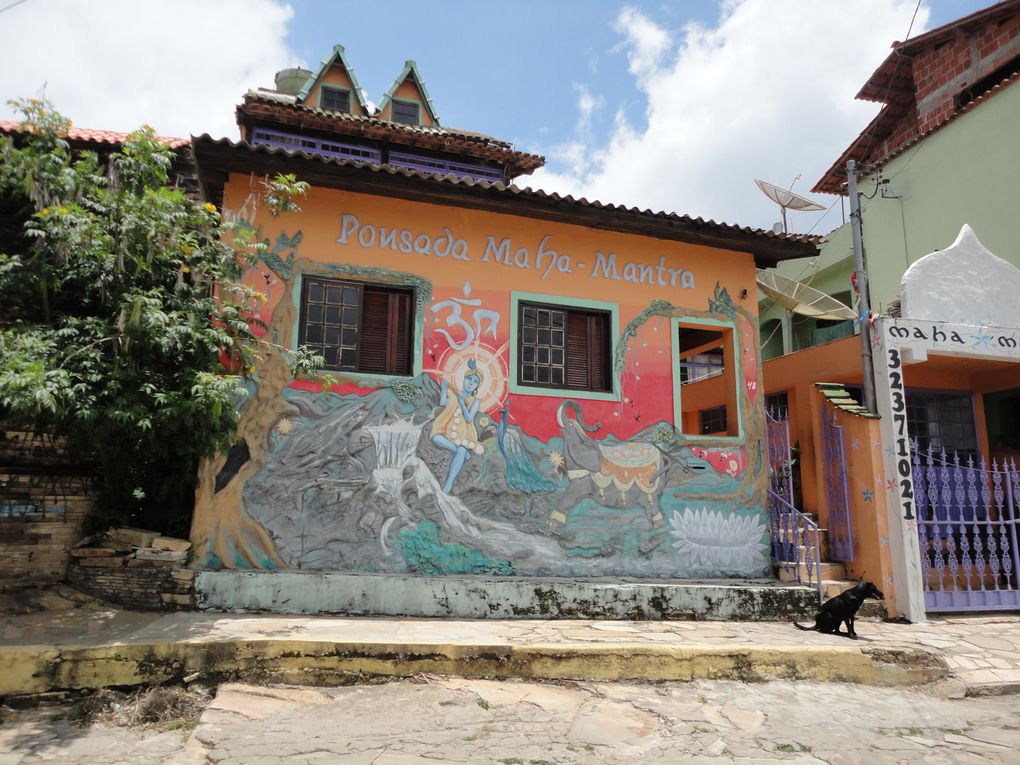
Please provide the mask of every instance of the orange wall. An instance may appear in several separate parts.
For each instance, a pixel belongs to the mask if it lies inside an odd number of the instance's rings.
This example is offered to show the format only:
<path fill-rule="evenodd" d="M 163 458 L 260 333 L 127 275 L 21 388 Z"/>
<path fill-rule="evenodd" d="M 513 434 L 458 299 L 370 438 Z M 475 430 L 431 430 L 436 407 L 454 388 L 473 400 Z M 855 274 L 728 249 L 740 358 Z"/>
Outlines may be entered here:
<path fill-rule="evenodd" d="M 241 409 L 240 432 L 249 453 L 240 469 L 225 478 L 226 454 L 203 464 L 192 533 L 199 565 L 455 574 L 754 578 L 770 576 L 764 420 L 760 403 L 756 302 L 729 298 L 756 289 L 752 254 L 530 218 L 331 189 L 312 188 L 296 213 L 273 219 L 260 202 L 261 180 L 233 173 L 224 192 L 225 217 L 238 211 L 265 245 L 243 277 L 265 300 L 252 300 L 256 329 L 268 342 L 252 373 L 253 395 Z M 391 376 L 325 369 L 315 382 L 292 380 L 285 351 L 298 343 L 303 275 L 413 288 L 414 363 L 410 374 Z M 515 299 L 604 311 L 612 320 L 612 392 L 518 386 Z M 734 345 L 732 396 L 739 399 L 739 436 L 679 437 L 675 434 L 674 326 L 699 323 L 730 328 Z"/>
<path fill-rule="evenodd" d="M 304 103 L 309 106 L 315 108 L 319 107 L 320 86 L 324 84 L 346 89 L 350 91 L 350 104 L 351 114 L 357 116 L 364 116 L 356 93 L 350 78 L 344 67 L 337 65 L 332 65 L 315 86 L 312 87 Z"/>
<path fill-rule="evenodd" d="M 826 404 L 826 411 L 829 416 L 835 413 L 844 431 L 848 497 L 853 537 L 854 560 L 846 563 L 848 577 L 855 579 L 866 579 L 876 584 L 885 594 L 888 613 L 895 613 L 892 584 L 892 564 L 890 555 L 888 521 L 884 468 L 881 449 L 869 447 L 880 440 L 879 420 L 855 415 L 838 410 Z M 814 389 L 811 396 L 814 407 L 820 411 L 823 398 L 818 390 Z M 831 524 L 827 520 L 822 525 L 831 529 Z M 859 444 L 860 448 L 852 448 L 853 443 Z"/>
<path fill-rule="evenodd" d="M 812 423 L 817 420 L 817 413 L 812 411 L 813 403 L 812 387 L 815 382 L 831 382 L 861 386 L 863 380 L 859 337 L 853 336 L 765 361 L 762 365 L 765 395 L 786 391 L 790 398 L 790 423 L 792 439 L 800 445 L 804 510 L 824 514 L 824 487 L 816 463 L 816 451 L 820 448 Z M 934 361 L 911 364 L 904 367 L 904 383 L 909 388 L 919 388 L 981 392 L 1020 387 L 1020 368 L 996 368 L 992 370 L 973 359 L 954 357 L 932 357 Z M 979 447 L 987 450 L 987 438 L 982 401 L 979 396 L 975 398 L 975 410 Z"/>
<path fill-rule="evenodd" d="M 969 375 L 970 386 L 975 392 L 988 393 L 1020 387 L 1020 365 L 1013 364 L 1008 368 L 985 372 L 979 370 Z"/>
<path fill-rule="evenodd" d="M 801 479 L 804 511 L 820 513 L 823 502 L 818 498 L 824 495 L 820 474 L 817 468 L 816 451 L 820 448 L 812 424 L 817 417 L 815 400 L 812 391 L 814 382 L 832 382 L 858 384 L 862 381 L 859 338 L 852 336 L 763 362 L 763 379 L 765 395 L 786 391 L 789 399 L 791 440 L 800 450 Z"/>
<path fill-rule="evenodd" d="M 398 100 L 418 102 L 419 106 L 419 124 L 423 126 L 430 127 L 434 125 L 433 121 L 425 100 L 418 87 L 411 79 L 405 79 L 396 89 L 392 97 Z M 392 120 L 392 100 L 381 116 L 384 120 Z"/>
<path fill-rule="evenodd" d="M 619 331 L 657 299 L 690 309 L 684 315 L 706 315 L 717 281 L 733 295 L 754 291 L 754 267 L 752 255 L 532 219 L 318 188 L 313 188 L 302 204 L 302 212 L 285 220 L 262 220 L 263 236 L 271 240 L 284 230 L 301 229 L 300 258 L 324 264 L 335 263 L 421 275 L 433 283 L 432 303 L 463 297 L 465 289 L 486 308 L 500 314 L 498 337 L 494 345 L 501 345 L 504 358 L 510 338 L 510 290 L 541 294 L 553 303 L 559 295 L 619 305 Z M 673 422 L 672 367 L 669 318 L 657 316 L 643 323 L 629 342 L 619 402 L 583 400 L 588 420 L 601 420 L 608 432 L 625 439 L 655 421 Z M 446 232 L 467 246 L 466 261 L 380 247 L 381 231 L 408 230 L 411 236 L 445 241 Z M 757 351 L 753 332 L 755 300 L 738 304 L 747 313 L 738 326 L 743 366 L 749 379 L 757 379 Z M 555 412 L 563 398 L 525 395 L 535 426 L 528 431 L 547 438 L 556 431 Z M 430 351 L 441 352 L 438 330 L 459 331 L 444 324 L 449 314 L 425 309 L 423 333 L 425 344 L 423 371 L 428 372 L 442 360 L 429 358 Z M 593 276 L 598 253 L 615 254 L 618 274 L 634 274 L 643 265 L 646 282 L 639 283 Z M 249 180 L 235 175 L 225 191 L 224 208 L 240 208 L 249 187 Z M 496 248 L 508 238 L 510 258 L 517 256 L 524 268 L 497 262 L 492 252 L 485 258 L 490 236 Z M 263 289 L 274 276 L 264 266 L 249 275 L 251 283 Z M 669 268 L 689 271 L 695 287 L 681 288 L 682 275 L 672 287 Z M 269 317 L 284 285 L 274 285 L 269 303 L 259 307 L 261 319 Z M 557 252 L 557 266 L 550 255 L 538 264 L 536 255 L 544 238 L 546 249 Z M 351 217 L 344 236 L 344 215 L 355 215 L 360 226 L 355 231 Z M 750 415 L 750 402 L 744 402 L 745 418 Z M 515 409 L 525 403 L 515 394 Z"/>

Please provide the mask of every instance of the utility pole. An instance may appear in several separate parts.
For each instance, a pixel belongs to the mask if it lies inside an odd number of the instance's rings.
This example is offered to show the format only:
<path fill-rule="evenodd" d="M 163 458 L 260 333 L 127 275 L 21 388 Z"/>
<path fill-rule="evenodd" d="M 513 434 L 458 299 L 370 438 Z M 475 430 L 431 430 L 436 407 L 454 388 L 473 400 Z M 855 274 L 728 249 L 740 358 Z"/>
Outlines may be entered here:
<path fill-rule="evenodd" d="M 861 349 L 863 372 L 863 381 L 864 407 L 873 414 L 877 414 L 874 377 L 874 369 L 871 342 L 871 326 L 869 322 L 871 311 L 869 289 L 864 255 L 860 201 L 857 188 L 857 173 L 855 161 L 849 160 L 847 166 L 848 186 L 856 283 L 859 296 L 857 321 L 860 327 Z"/>

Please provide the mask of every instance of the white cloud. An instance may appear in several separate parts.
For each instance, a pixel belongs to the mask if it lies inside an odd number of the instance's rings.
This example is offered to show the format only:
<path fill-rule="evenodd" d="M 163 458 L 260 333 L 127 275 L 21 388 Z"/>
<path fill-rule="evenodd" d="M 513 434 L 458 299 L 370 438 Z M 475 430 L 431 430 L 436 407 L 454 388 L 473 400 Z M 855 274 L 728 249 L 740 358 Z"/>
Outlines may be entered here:
<path fill-rule="evenodd" d="M 161 134 L 180 136 L 208 132 L 215 136 L 237 137 L 234 108 L 249 87 L 272 86 L 275 71 L 299 63 L 284 41 L 293 10 L 277 0 L 176 0 L 172 4 L 155 0 L 104 0 L 101 4 L 74 0 L 34 0 L 6 11 L 0 20 L 0 118 L 13 118 L 7 99 L 44 95 L 78 126 L 130 131 L 147 122 Z"/>
<path fill-rule="evenodd" d="M 619 15 L 616 24 L 616 30 L 625 36 L 629 47 L 629 71 L 640 79 L 653 74 L 659 69 L 661 58 L 672 45 L 672 39 L 670 34 L 632 7 L 625 7 Z"/>
<path fill-rule="evenodd" d="M 752 185 L 755 176 L 787 187 L 799 173 L 803 177 L 794 190 L 806 193 L 876 112 L 876 105 L 853 101 L 854 94 L 889 52 L 892 41 L 903 38 L 915 6 L 914 0 L 857 0 L 853 3 L 824 3 L 813 0 L 727 0 L 717 27 L 692 25 L 670 32 L 633 8 L 622 10 L 617 19 L 637 93 L 646 106 L 647 125 L 636 125 L 621 106 L 609 138 L 599 145 L 580 131 L 573 142 L 547 150 L 553 167 L 520 182 L 577 196 L 767 228 L 780 219 L 779 210 Z M 805 230 L 817 222 L 819 213 L 791 213 L 791 229 Z M 818 230 L 823 232 L 839 225 L 839 203 Z M 922 8 L 914 25 L 915 35 L 927 23 L 927 10 Z M 821 195 L 819 202 L 829 205 L 837 198 Z M 561 165 L 559 151 L 569 150 Z"/>
<path fill-rule="evenodd" d="M 593 95 L 585 84 L 575 84 L 574 88 L 578 93 L 578 105 L 579 117 L 577 125 L 577 132 L 581 135 L 588 135 L 591 131 L 591 125 L 593 113 L 598 109 L 602 107 L 604 103 L 603 97 Z"/>

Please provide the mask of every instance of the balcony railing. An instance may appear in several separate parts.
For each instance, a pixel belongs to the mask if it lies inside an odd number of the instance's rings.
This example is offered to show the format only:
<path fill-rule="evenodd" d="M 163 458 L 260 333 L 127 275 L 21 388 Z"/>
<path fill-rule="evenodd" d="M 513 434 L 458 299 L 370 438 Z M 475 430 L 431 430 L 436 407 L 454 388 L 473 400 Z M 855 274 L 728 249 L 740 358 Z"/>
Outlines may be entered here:
<path fill-rule="evenodd" d="M 318 155 L 329 158 L 348 159 L 379 164 L 384 163 L 381 150 L 346 143 L 255 127 L 252 134 L 252 144 Z M 503 180 L 502 170 L 488 167 L 399 152 L 389 152 L 388 163 L 392 166 L 418 171 L 498 182 Z"/>
<path fill-rule="evenodd" d="M 261 145 L 319 155 L 331 158 L 351 159 L 378 164 L 382 162 L 382 153 L 378 150 L 365 147 L 311 137 L 275 131 L 257 127 L 253 132 L 252 144 Z"/>
<path fill-rule="evenodd" d="M 502 172 L 498 169 L 415 155 L 397 152 L 389 152 L 389 164 L 412 170 L 436 173 L 444 175 L 450 174 L 477 179 L 493 181 L 502 181 L 503 177 Z"/>

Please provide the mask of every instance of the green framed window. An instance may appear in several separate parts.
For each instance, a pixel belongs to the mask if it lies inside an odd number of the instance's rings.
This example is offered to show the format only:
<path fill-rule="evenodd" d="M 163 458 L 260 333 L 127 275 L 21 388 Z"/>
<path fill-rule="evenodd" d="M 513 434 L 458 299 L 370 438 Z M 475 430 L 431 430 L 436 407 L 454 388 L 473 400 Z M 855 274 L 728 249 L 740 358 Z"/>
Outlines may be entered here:
<path fill-rule="evenodd" d="M 420 108 L 417 102 L 393 99 L 391 103 L 391 113 L 393 122 L 416 126 L 420 124 L 419 115 Z"/>
<path fill-rule="evenodd" d="M 606 302 L 559 296 L 511 292 L 510 389 L 513 393 L 614 401 L 619 401 L 619 376 L 613 371 L 613 356 L 619 331 L 618 305 Z"/>
<path fill-rule="evenodd" d="M 351 112 L 351 94 L 348 89 L 325 85 L 321 85 L 319 93 L 319 108 L 347 113 Z"/>
<path fill-rule="evenodd" d="M 671 319 L 673 371 L 674 426 L 679 432 L 693 436 L 709 435 L 719 438 L 743 438 L 743 429 L 741 410 L 742 379 L 738 362 L 738 333 L 733 323 L 708 318 L 684 317 Z M 701 401 L 699 411 L 685 405 L 684 398 L 693 395 L 694 386 L 699 390 L 695 400 Z"/>
<path fill-rule="evenodd" d="M 414 355 L 414 290 L 408 288 L 306 276 L 302 280 L 298 343 L 320 354 L 325 360 L 324 369 L 389 375 L 408 376 L 412 374 Z"/>
<path fill-rule="evenodd" d="M 517 383 L 523 386 L 549 387 L 596 392 L 611 392 L 609 346 L 610 316 L 608 312 L 591 310 L 545 303 L 521 302 L 518 306 L 518 348 Z"/>

